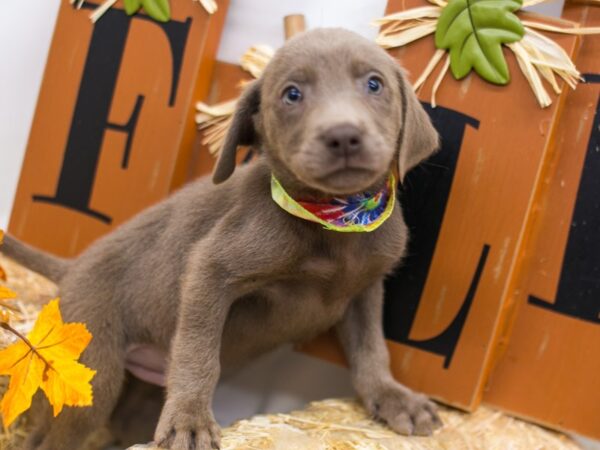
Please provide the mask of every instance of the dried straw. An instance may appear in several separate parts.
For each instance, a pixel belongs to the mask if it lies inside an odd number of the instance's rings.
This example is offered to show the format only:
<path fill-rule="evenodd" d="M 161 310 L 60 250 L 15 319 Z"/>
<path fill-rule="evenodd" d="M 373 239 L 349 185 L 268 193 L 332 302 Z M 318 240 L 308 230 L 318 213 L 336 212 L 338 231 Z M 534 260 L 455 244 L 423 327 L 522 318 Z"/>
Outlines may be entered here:
<path fill-rule="evenodd" d="M 213 105 L 208 105 L 202 102 L 198 102 L 196 107 L 199 112 L 196 116 L 196 120 L 199 129 L 203 131 L 203 135 L 201 140 L 202 144 L 208 146 L 209 151 L 212 155 L 217 156 L 222 146 L 226 132 L 230 125 L 237 100 L 235 99 Z"/>
<path fill-rule="evenodd" d="M 559 95 L 561 91 L 555 79 L 555 74 L 560 77 L 574 90 L 581 77 L 580 73 L 565 51 L 554 41 L 526 26 L 524 36 L 521 41 L 509 44 L 508 47 L 515 53 L 519 66 L 532 88 L 540 106 L 544 107 L 549 106 L 552 102 L 540 79 L 540 74 L 551 85 L 555 93 Z"/>
<path fill-rule="evenodd" d="M 11 326 L 25 335 L 32 329 L 38 314 L 42 306 L 57 295 L 57 288 L 53 283 L 39 275 L 28 270 L 1 255 L 0 256 L 0 265 L 6 270 L 7 281 L 1 283 L 19 294 L 15 300 L 5 300 L 6 305 L 10 305 L 9 312 Z M 18 418 L 16 424 L 7 429 L 0 430 L 0 449 L 7 449 L 10 442 L 14 448 L 19 448 L 18 443 L 22 441 L 26 435 L 26 418 Z M 0 330 L 0 348 L 4 348 L 14 342 L 16 338 L 12 333 Z M 0 377 L 0 397 L 8 387 L 8 377 Z"/>
<path fill-rule="evenodd" d="M 431 105 L 434 109 L 437 106 L 435 96 L 440 85 L 450 66 L 450 56 L 448 55 L 440 73 L 436 79 L 433 86 L 432 93 L 431 101 Z"/>
<path fill-rule="evenodd" d="M 509 48 L 515 53 L 520 68 L 533 90 L 539 103 L 542 108 L 549 106 L 552 102 L 550 97 L 544 88 L 541 79 L 532 62 L 524 46 L 518 42 L 508 44 Z"/>
<path fill-rule="evenodd" d="M 217 156 L 221 149 L 227 131 L 230 125 L 237 101 L 237 99 L 233 99 L 213 105 L 208 105 L 199 101 L 196 105 L 198 112 L 196 116 L 196 121 L 199 129 L 203 131 L 201 142 L 208 147 L 209 151 L 213 156 Z M 268 46 L 262 45 L 256 45 L 249 48 L 242 57 L 240 62 L 242 68 L 248 72 L 255 78 L 259 78 L 267 64 L 273 56 L 274 50 Z"/>
<path fill-rule="evenodd" d="M 18 331 L 26 335 L 32 328 L 38 313 L 42 306 L 57 295 L 57 288 L 53 283 L 39 275 L 32 272 L 15 263 L 11 260 L 0 255 L 0 265 L 5 268 L 7 276 L 7 281 L 2 283 L 17 293 L 18 297 L 13 300 L 5 300 L 4 302 L 11 307 L 7 308 L 9 312 L 11 325 Z M 0 331 L 0 349 L 14 342 L 16 338 L 13 334 L 4 331 Z"/>
<path fill-rule="evenodd" d="M 97 22 L 118 0 L 105 0 L 102 4 L 95 8 L 89 16 L 92 22 L 93 23 Z M 210 15 L 214 14 L 218 10 L 218 6 L 215 0 L 192 0 L 194 1 L 198 1 Z M 71 5 L 77 2 L 77 9 L 80 9 L 85 1 L 86 0 L 69 0 Z"/>
<path fill-rule="evenodd" d="M 382 27 L 376 40 L 377 43 L 384 48 L 392 48 L 406 45 L 416 40 L 434 33 L 443 8 L 439 3 L 432 6 L 426 6 L 414 8 L 392 14 L 376 20 L 371 23 L 373 25 Z"/>
<path fill-rule="evenodd" d="M 546 107 L 552 104 L 552 99 L 544 87 L 543 78 L 550 85 L 555 94 L 562 92 L 555 76 L 562 78 L 573 90 L 581 78 L 579 72 L 566 52 L 553 40 L 534 30 L 557 33 L 576 35 L 600 34 L 600 27 L 561 27 L 530 20 L 524 20 L 525 34 L 522 40 L 507 45 L 516 56 L 520 69 L 529 83 L 536 98 L 541 107 Z M 393 48 L 403 46 L 429 35 L 435 33 L 438 19 L 446 3 L 440 0 L 428 0 L 433 6 L 418 7 L 395 13 L 374 21 L 373 25 L 382 26 L 376 42 L 384 48 Z M 437 49 L 413 86 L 415 90 L 419 89 L 433 72 L 435 68 L 442 59 L 442 50 Z M 431 95 L 431 103 L 434 108 L 437 90 L 448 68 L 447 59 L 442 70 L 435 81 Z M 522 7 L 529 7 L 549 0 L 526 0 Z M 589 0 L 599 3 L 600 0 Z"/>
<path fill-rule="evenodd" d="M 579 35 L 585 35 L 600 34 L 600 27 L 559 27 L 549 24 L 543 23 L 527 20 L 523 20 L 522 24 L 526 27 L 538 29 L 544 31 L 566 34 Z M 598 1 L 600 5 L 600 0 L 598 0 Z"/>
<path fill-rule="evenodd" d="M 381 423 L 374 421 L 357 402 L 349 400 L 326 400 L 310 404 L 306 409 L 286 414 L 263 415 L 240 421 L 223 430 L 222 450 L 389 450 L 434 450 L 451 449 L 490 450 L 528 450 L 535 449 L 576 450 L 580 449 L 574 442 L 564 436 L 507 416 L 499 412 L 482 407 L 474 413 L 467 414 L 441 406 L 440 414 L 445 426 L 429 438 L 399 436 Z M 21 316 L 11 323 L 25 334 L 32 328 L 36 314 L 47 301 L 57 295 L 57 288 L 53 283 L 0 255 L 0 264 L 6 269 L 7 277 L 6 285 L 20 294 L 17 302 Z M 0 431 L 0 449 L 7 449 L 10 442 L 17 449 L 26 435 L 26 418 L 21 418 L 8 430 Z M 102 429 L 87 442 L 86 449 L 98 448 L 111 440 L 107 430 Z M 8 345 L 12 340 L 12 335 L 0 333 L 0 346 Z M 0 377 L 0 395 L 6 389 L 7 377 Z M 152 445 L 138 445 L 131 449 L 153 449 Z"/>
<path fill-rule="evenodd" d="M 218 10 L 218 6 L 215 0 L 197 0 L 195 1 L 199 1 L 204 8 L 208 13 L 212 15 L 213 14 Z"/>
<path fill-rule="evenodd" d="M 290 413 L 258 416 L 247 420 L 242 420 L 223 430 L 221 450 L 309 450 L 426 450 L 459 449 L 482 450 L 527 450 L 536 449 L 575 450 L 580 448 L 572 441 L 563 436 L 506 416 L 498 412 L 483 407 L 473 414 L 467 414 L 442 407 L 440 413 L 445 426 L 431 437 L 405 437 L 398 435 L 382 424 L 371 419 L 366 412 L 357 402 L 350 400 L 327 400 L 312 403 L 304 410 Z M 137 445 L 129 450 L 157 449 L 151 445 Z"/>
<path fill-rule="evenodd" d="M 540 4 L 545 2 L 549 0 L 525 0 L 523 3 L 522 8 L 526 8 Z"/>
<path fill-rule="evenodd" d="M 81 9 L 85 0 L 69 0 L 69 3 L 72 4 L 76 4 L 76 9 Z"/>
<path fill-rule="evenodd" d="M 92 12 L 89 16 L 90 20 L 94 23 L 102 17 L 106 12 L 110 8 L 115 4 L 117 0 L 105 0 L 102 4 L 92 11 Z"/>
<path fill-rule="evenodd" d="M 248 72 L 255 78 L 259 78 L 270 60 L 271 60 L 274 54 L 274 50 L 270 47 L 266 45 L 254 45 L 247 50 L 241 58 L 240 63 L 241 67 Z"/>
<path fill-rule="evenodd" d="M 417 80 L 413 83 L 413 87 L 416 92 L 423 84 L 446 53 L 445 50 L 437 49 L 433 56 L 424 70 Z"/>

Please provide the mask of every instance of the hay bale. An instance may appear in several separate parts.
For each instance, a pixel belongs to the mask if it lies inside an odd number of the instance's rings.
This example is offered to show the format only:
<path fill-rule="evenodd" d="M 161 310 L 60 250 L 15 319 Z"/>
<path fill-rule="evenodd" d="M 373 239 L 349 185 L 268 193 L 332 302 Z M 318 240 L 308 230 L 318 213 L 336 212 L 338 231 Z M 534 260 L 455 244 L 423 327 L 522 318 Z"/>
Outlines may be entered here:
<path fill-rule="evenodd" d="M 467 449 L 472 450 L 531 450 L 536 449 L 559 450 L 576 450 L 581 448 L 567 437 L 510 417 L 487 408 L 480 408 L 474 413 L 468 414 L 442 407 L 440 413 L 445 426 L 431 437 L 404 437 L 398 435 L 385 426 L 370 419 L 366 412 L 357 402 L 350 400 L 327 400 L 312 403 L 304 410 L 283 414 L 263 415 L 240 421 L 223 430 L 221 450 L 431 450 Z M 158 449 L 150 445 L 136 445 L 129 450 Z"/>
<path fill-rule="evenodd" d="M 11 316 L 11 325 L 19 331 L 25 334 L 30 331 L 41 307 L 50 300 L 56 297 L 58 290 L 56 285 L 42 276 L 27 269 L 4 256 L 0 255 L 0 266 L 4 268 L 7 276 L 7 281 L 1 283 L 14 290 L 18 295 L 18 299 L 5 301 L 17 308 L 17 314 Z M 5 332 L 0 334 L 0 348 L 3 348 L 11 343 L 16 339 L 14 335 Z"/>
<path fill-rule="evenodd" d="M 6 301 L 17 308 L 16 314 L 11 315 L 11 325 L 24 334 L 28 333 L 31 329 L 39 311 L 44 304 L 57 295 L 57 286 L 43 277 L 21 266 L 0 254 L 0 266 L 6 271 L 7 281 L 2 283 L 18 293 L 18 299 Z M 19 448 L 18 444 L 22 441 L 26 434 L 26 419 L 22 417 L 17 420 L 16 424 L 8 429 L 0 429 L 0 450 L 7 448 L 11 442 L 14 448 Z M 0 348 L 4 348 L 14 342 L 15 336 L 7 332 L 0 331 Z M 0 396 L 3 395 L 8 386 L 8 377 L 1 376 L 0 381 Z"/>
<path fill-rule="evenodd" d="M 472 415 L 441 407 L 441 416 L 446 426 L 430 438 L 400 436 L 383 425 L 372 420 L 357 402 L 350 400 L 326 400 L 310 404 L 306 409 L 286 414 L 263 415 L 240 421 L 223 430 L 221 450 L 417 450 L 458 449 L 481 450 L 528 450 L 537 449 L 560 450 L 576 450 L 581 448 L 567 437 L 509 417 L 499 412 L 482 407 Z M 6 270 L 8 277 L 7 285 L 20 295 L 15 302 L 21 313 L 12 324 L 25 333 L 29 331 L 41 306 L 57 294 L 56 286 L 49 281 L 0 255 L 0 265 Z M 20 419 L 8 430 L 0 430 L 0 450 L 7 448 L 10 441 L 16 449 L 26 434 L 26 419 Z M 13 341 L 12 335 L 0 332 L 0 348 Z M 109 442 L 106 430 L 102 430 L 92 442 Z M 0 377 L 0 396 L 6 388 L 7 377 Z M 151 445 L 137 445 L 130 449 L 156 449 Z M 90 443 L 91 448 L 98 447 Z"/>

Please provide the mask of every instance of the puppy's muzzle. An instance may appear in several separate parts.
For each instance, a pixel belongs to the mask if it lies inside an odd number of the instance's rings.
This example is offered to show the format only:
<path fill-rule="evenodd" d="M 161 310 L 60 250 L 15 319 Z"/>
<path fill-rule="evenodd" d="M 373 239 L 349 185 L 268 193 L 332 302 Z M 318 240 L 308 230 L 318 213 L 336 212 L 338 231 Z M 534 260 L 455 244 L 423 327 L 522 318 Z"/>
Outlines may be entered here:
<path fill-rule="evenodd" d="M 354 125 L 345 123 L 333 126 L 322 133 L 320 138 L 327 150 L 335 157 L 348 157 L 353 156 L 361 152 L 363 148 L 362 132 Z"/>

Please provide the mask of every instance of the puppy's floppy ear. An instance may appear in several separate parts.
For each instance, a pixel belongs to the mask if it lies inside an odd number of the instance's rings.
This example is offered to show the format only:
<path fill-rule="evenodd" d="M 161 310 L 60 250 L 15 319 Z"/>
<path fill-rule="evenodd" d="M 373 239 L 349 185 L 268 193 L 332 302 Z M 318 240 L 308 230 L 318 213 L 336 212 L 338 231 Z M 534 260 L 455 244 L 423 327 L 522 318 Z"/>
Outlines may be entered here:
<path fill-rule="evenodd" d="M 257 143 L 258 137 L 254 126 L 253 117 L 259 110 L 260 104 L 260 79 L 253 82 L 245 89 L 237 103 L 231 124 L 228 130 L 226 137 L 213 173 L 213 183 L 218 184 L 228 179 L 234 171 L 236 163 L 236 151 L 238 146 L 243 145 L 252 145 Z"/>
<path fill-rule="evenodd" d="M 433 126 L 428 115 L 420 103 L 412 88 L 408 82 L 401 68 L 399 68 L 397 74 L 402 102 L 402 124 L 400 134 L 398 140 L 398 165 L 400 181 L 402 181 L 408 171 L 432 154 L 439 148 L 439 137 L 437 132 Z"/>

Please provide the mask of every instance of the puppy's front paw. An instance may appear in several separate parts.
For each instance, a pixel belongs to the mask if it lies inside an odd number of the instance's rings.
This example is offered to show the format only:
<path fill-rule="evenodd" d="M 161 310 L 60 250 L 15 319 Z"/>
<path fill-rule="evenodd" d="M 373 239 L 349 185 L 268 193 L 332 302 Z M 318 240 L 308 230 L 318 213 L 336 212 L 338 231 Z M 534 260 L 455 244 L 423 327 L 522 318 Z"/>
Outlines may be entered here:
<path fill-rule="evenodd" d="M 424 395 L 415 393 L 400 385 L 387 388 L 373 398 L 367 399 L 365 403 L 367 407 L 374 416 L 388 424 L 395 431 L 404 435 L 430 436 L 435 430 L 443 425 L 437 413 L 437 406 Z"/>
<path fill-rule="evenodd" d="M 203 414 L 195 415 L 186 412 L 186 408 L 178 407 L 178 405 L 170 405 L 168 401 L 164 406 L 155 435 L 155 443 L 161 448 L 175 450 L 218 450 L 220 447 L 220 430 L 210 410 Z"/>

